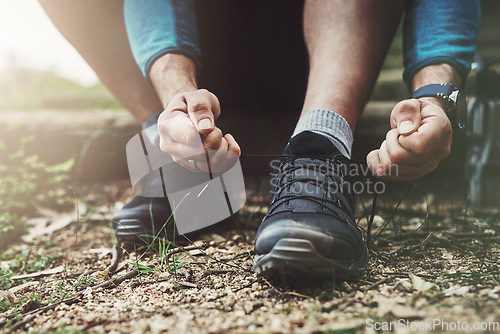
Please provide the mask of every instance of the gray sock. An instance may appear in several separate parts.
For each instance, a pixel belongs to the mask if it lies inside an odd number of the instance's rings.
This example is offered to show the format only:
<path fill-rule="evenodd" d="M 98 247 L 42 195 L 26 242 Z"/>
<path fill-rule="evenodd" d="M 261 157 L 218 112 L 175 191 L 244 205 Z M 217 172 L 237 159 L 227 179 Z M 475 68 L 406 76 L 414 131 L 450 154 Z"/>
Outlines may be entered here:
<path fill-rule="evenodd" d="M 327 137 L 337 148 L 345 156 L 349 158 L 351 157 L 351 153 L 353 141 L 353 135 L 348 123 L 342 116 L 332 111 L 325 109 L 316 109 L 307 113 L 301 118 L 299 120 L 293 133 L 292 137 L 304 131 L 310 131 Z"/>

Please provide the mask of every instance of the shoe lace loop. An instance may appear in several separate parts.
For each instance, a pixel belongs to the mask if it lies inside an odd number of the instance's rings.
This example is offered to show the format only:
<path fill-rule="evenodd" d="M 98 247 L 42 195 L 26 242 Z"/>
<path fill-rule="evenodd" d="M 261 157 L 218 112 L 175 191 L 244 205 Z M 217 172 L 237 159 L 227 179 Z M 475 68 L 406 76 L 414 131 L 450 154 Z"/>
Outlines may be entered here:
<path fill-rule="evenodd" d="M 347 159 L 342 156 L 316 156 L 312 157 L 294 156 L 285 156 L 279 166 L 278 173 L 274 174 L 275 186 L 273 190 L 273 197 L 268 215 L 268 217 L 286 210 L 275 210 L 281 207 L 282 204 L 293 200 L 306 200 L 319 205 L 323 213 L 342 220 L 346 219 L 340 215 L 341 210 L 337 207 L 342 206 L 347 208 L 351 211 L 351 206 L 347 197 L 353 197 L 348 193 L 344 193 L 343 188 L 345 182 L 343 179 L 345 175 L 343 168 L 338 168 L 341 166 L 347 166 L 343 159 Z M 305 194 L 296 193 L 292 188 L 297 184 L 309 184 L 322 190 L 322 196 L 315 194 Z M 309 161 L 296 162 L 300 159 L 308 159 Z M 352 198 L 349 199 L 353 202 Z"/>

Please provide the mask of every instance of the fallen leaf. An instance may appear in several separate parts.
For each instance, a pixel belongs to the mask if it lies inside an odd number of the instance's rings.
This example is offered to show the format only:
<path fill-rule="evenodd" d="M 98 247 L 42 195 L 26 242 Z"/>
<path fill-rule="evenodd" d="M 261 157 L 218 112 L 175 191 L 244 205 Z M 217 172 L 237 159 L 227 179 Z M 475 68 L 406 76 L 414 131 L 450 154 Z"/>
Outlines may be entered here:
<path fill-rule="evenodd" d="M 99 254 L 99 258 L 101 259 L 110 254 L 111 253 L 111 249 L 108 247 L 99 247 L 101 248 L 90 249 L 89 248 L 88 253 L 97 254 Z"/>
<path fill-rule="evenodd" d="M 64 265 L 63 267 L 62 265 L 57 267 L 38 272 L 23 275 L 13 276 L 10 278 L 13 280 L 23 279 L 40 277 L 45 276 L 56 274 L 64 271 Z"/>
<path fill-rule="evenodd" d="M 188 282 L 178 281 L 177 284 L 178 284 L 182 287 L 187 288 L 198 288 L 198 285 L 197 285 L 193 283 Z"/>
<path fill-rule="evenodd" d="M 24 289 L 25 288 L 32 286 L 35 286 L 39 284 L 41 282 L 37 281 L 30 281 L 25 283 L 24 283 L 20 285 L 16 286 L 13 287 L 8 290 L 10 292 L 15 293 Z"/>
<path fill-rule="evenodd" d="M 32 241 L 37 237 L 44 235 L 49 235 L 56 231 L 64 228 L 73 222 L 76 216 L 76 211 L 75 213 L 67 214 L 60 216 L 56 219 L 46 226 L 45 225 L 41 226 L 38 225 L 30 229 L 30 234 L 23 236 L 23 241 L 28 242 Z"/>
<path fill-rule="evenodd" d="M 190 255 L 195 256 L 202 255 L 204 254 L 203 251 L 202 251 L 199 249 L 192 249 L 194 250 L 190 250 L 189 253 Z"/>
<path fill-rule="evenodd" d="M 15 295 L 10 291 L 1 291 L 0 289 L 0 301 L 8 301 L 9 303 L 13 303 L 17 301 L 17 299 Z"/>
<path fill-rule="evenodd" d="M 469 287 L 465 286 L 452 286 L 443 291 L 445 296 L 451 296 L 456 295 L 460 296 L 466 294 L 468 291 L 469 293 Z"/>
<path fill-rule="evenodd" d="M 495 287 L 495 288 L 488 292 L 488 298 L 492 299 L 497 300 L 500 298 L 500 288 L 499 286 Z"/>
<path fill-rule="evenodd" d="M 410 292 L 415 289 L 414 288 L 411 282 L 407 279 L 399 279 L 394 286 L 394 290 L 400 291 L 403 292 Z"/>
<path fill-rule="evenodd" d="M 426 281 L 423 279 L 417 276 L 412 273 L 409 273 L 409 276 L 412 282 L 414 288 L 418 291 L 425 291 L 430 289 L 434 287 L 434 284 Z"/>

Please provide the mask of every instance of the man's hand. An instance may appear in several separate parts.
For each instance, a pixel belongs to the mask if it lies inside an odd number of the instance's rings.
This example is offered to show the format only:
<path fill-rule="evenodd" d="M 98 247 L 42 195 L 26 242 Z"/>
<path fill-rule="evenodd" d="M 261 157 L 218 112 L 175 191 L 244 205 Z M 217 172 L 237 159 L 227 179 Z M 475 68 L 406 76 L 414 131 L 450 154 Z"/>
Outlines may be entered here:
<path fill-rule="evenodd" d="M 240 147 L 230 134 L 223 135 L 221 130 L 215 126 L 215 120 L 220 116 L 220 105 L 216 96 L 207 90 L 202 89 L 178 94 L 171 99 L 164 112 L 159 116 L 158 125 L 160 137 L 160 149 L 170 154 L 175 162 L 189 169 L 194 169 L 187 161 L 192 159 L 199 170 L 206 171 L 219 172 L 228 170 L 237 160 L 241 153 Z M 207 153 L 210 161 L 210 167 L 207 162 Z"/>
<path fill-rule="evenodd" d="M 369 153 L 367 157 L 367 163 L 373 174 L 380 179 L 390 181 L 408 181 L 416 179 L 436 169 L 440 161 L 449 155 L 452 141 L 452 129 L 451 124 L 439 101 L 434 98 L 423 98 L 419 99 L 411 99 L 402 101 L 395 106 L 391 114 L 391 130 L 387 133 L 386 140 L 382 143 L 380 148 Z"/>

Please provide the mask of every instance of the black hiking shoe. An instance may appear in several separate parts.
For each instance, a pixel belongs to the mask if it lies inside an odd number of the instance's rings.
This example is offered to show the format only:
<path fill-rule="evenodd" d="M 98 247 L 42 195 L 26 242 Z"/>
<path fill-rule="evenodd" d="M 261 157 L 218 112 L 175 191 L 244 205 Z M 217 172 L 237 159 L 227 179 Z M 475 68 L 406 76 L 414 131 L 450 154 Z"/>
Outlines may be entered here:
<path fill-rule="evenodd" d="M 274 174 L 272 196 L 270 207 L 259 228 L 255 240 L 255 253 L 253 267 L 258 275 L 268 275 L 275 278 L 333 278 L 337 280 L 345 280 L 359 275 L 366 269 L 368 260 L 368 251 L 353 217 L 354 205 L 354 197 L 351 191 L 351 182 L 346 174 L 350 163 L 326 137 L 308 131 L 304 131 L 292 138 L 284 151 L 284 157 L 279 166 L 279 171 Z"/>
<path fill-rule="evenodd" d="M 129 202 L 113 216 L 113 227 L 118 241 L 121 245 L 148 246 L 159 239 L 167 238 L 169 241 L 178 243 L 186 240 L 177 234 L 174 239 L 175 228 L 174 221 L 168 198 L 150 198 L 137 196 Z"/>

